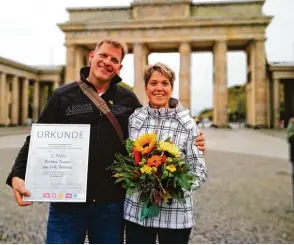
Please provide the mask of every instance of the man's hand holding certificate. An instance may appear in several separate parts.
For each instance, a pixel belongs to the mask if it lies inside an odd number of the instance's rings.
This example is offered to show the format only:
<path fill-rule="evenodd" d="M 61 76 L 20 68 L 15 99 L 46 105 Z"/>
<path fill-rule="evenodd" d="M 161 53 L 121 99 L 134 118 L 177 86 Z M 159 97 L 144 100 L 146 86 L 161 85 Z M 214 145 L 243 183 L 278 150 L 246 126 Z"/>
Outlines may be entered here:
<path fill-rule="evenodd" d="M 25 181 L 25 188 L 31 192 L 31 197 L 24 197 L 24 201 L 59 202 L 86 202 L 87 179 L 90 130 L 90 125 L 56 124 L 34 124 L 32 128 L 30 144 Z"/>

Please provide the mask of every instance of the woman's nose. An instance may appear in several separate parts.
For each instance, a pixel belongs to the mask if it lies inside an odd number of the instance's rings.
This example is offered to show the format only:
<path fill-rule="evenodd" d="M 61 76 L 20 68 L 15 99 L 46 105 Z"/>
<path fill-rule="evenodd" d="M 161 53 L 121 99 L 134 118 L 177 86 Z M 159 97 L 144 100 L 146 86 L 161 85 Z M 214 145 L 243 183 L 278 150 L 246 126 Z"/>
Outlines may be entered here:
<path fill-rule="evenodd" d="M 156 87 L 156 91 L 157 90 L 161 91 L 163 89 L 161 85 L 157 85 Z"/>

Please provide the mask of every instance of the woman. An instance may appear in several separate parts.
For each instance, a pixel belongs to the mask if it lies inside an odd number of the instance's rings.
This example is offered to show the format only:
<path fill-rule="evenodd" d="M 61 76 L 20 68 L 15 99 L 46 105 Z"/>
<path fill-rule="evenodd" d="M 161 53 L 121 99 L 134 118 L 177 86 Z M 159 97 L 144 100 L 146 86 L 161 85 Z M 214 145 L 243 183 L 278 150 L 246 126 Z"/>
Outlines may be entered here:
<path fill-rule="evenodd" d="M 146 93 L 149 99 L 149 104 L 142 108 L 137 109 L 129 118 L 129 138 L 134 139 L 147 133 L 156 133 L 159 140 L 165 140 L 170 137 L 175 145 L 177 145 L 190 165 L 190 170 L 195 173 L 200 177 L 195 183 L 194 190 L 206 179 L 207 173 L 206 167 L 204 162 L 203 153 L 198 150 L 194 144 L 193 139 L 199 134 L 196 123 L 189 115 L 189 111 L 182 107 L 176 99 L 171 99 L 175 78 L 175 74 L 170 68 L 163 64 L 157 63 L 147 69 L 144 76 Z M 126 221 L 126 243 L 146 244 L 155 243 L 158 234 L 159 243 L 188 243 L 191 230 L 193 223 L 193 210 L 192 193 L 186 192 L 185 194 L 186 204 L 181 204 L 175 201 L 170 205 L 161 203 L 159 215 L 156 217 L 146 219 L 140 222 L 141 208 L 138 194 L 131 195 L 127 195 L 125 200 L 124 217 Z"/>

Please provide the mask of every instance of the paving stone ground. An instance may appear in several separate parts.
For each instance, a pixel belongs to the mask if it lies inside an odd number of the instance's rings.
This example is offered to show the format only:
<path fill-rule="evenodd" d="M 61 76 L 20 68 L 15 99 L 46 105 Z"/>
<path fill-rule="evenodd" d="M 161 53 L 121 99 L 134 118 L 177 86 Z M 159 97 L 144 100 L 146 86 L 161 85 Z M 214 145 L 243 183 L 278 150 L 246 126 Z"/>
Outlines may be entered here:
<path fill-rule="evenodd" d="M 209 171 L 209 178 L 202 188 L 194 194 L 194 207 L 196 224 L 191 235 L 190 243 L 294 243 L 294 215 L 292 203 L 291 175 L 291 171 L 288 159 L 288 148 L 286 140 L 282 137 L 258 131 L 246 130 L 205 130 L 207 145 L 206 163 Z M 0 197 L 0 243 L 44 243 L 48 206 L 44 204 L 34 204 L 30 207 L 17 207 L 10 188 L 5 185 L 5 180 L 20 146 L 24 139 L 25 135 L 0 136 Z"/>

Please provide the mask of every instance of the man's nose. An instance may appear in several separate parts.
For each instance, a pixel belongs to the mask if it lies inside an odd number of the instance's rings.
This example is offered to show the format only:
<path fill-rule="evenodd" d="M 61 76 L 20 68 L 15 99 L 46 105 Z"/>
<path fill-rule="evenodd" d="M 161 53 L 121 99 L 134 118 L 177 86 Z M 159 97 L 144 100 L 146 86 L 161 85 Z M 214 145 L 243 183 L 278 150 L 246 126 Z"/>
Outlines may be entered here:
<path fill-rule="evenodd" d="M 106 57 L 103 61 L 105 65 L 110 65 L 111 61 L 111 57 Z"/>

